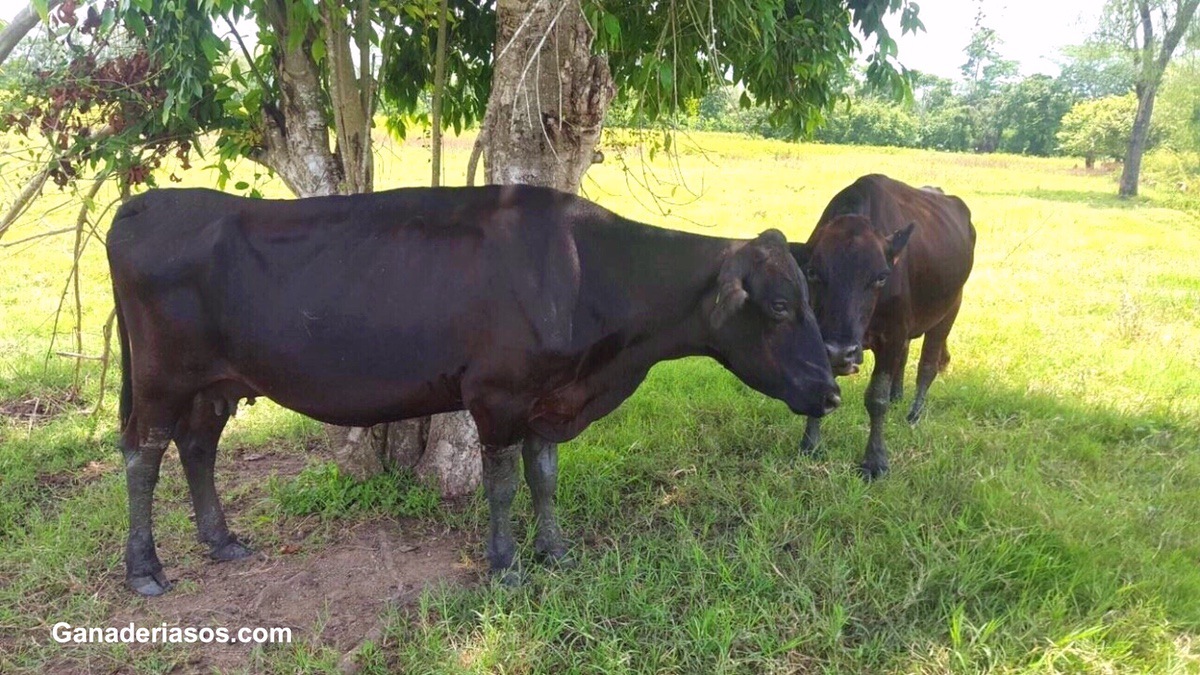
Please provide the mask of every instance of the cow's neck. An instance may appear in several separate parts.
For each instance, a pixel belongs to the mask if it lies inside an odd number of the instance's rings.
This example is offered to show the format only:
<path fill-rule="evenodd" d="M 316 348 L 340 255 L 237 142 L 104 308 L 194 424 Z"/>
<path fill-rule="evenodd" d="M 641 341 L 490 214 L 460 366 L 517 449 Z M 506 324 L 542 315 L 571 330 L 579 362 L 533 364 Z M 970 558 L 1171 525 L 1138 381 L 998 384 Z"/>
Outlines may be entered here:
<path fill-rule="evenodd" d="M 711 345 L 708 318 L 721 264 L 745 242 L 671 232 L 664 236 L 661 231 L 650 231 L 631 251 L 628 239 L 622 239 L 626 245 L 617 267 L 623 276 L 601 273 L 588 278 L 588 260 L 582 260 L 586 284 L 605 291 L 599 297 L 618 295 L 624 302 L 612 303 L 616 308 L 598 303 L 585 307 L 593 326 L 604 326 L 605 330 L 593 333 L 580 363 L 576 379 L 561 392 L 580 405 L 578 417 L 571 424 L 574 433 L 611 411 L 632 394 L 657 362 L 694 355 L 715 355 Z M 590 242 L 595 249 L 604 250 L 603 243 Z"/>
<path fill-rule="evenodd" d="M 617 228 L 588 232 L 586 243 L 581 242 L 581 254 L 597 256 L 594 260 L 581 259 L 583 291 L 580 298 L 585 304 L 576 324 L 585 332 L 580 337 L 585 342 L 602 340 L 612 334 L 620 335 L 627 348 L 646 352 L 647 359 L 661 354 L 665 358 L 707 353 L 705 324 L 697 320 L 703 301 L 715 292 L 718 273 L 729 256 L 746 242 L 678 232 L 630 223 L 624 231 Z"/>

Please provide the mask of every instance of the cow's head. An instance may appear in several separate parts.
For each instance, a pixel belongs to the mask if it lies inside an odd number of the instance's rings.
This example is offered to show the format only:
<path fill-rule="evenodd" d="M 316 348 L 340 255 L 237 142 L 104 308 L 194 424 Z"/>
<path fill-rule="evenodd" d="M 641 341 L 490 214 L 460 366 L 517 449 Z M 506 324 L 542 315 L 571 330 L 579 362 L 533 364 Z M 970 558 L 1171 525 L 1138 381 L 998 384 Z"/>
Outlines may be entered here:
<path fill-rule="evenodd" d="M 862 362 L 864 336 L 881 293 L 888 287 L 892 272 L 914 228 L 913 223 L 889 235 L 881 235 L 866 217 L 859 215 L 844 215 L 833 219 L 817 230 L 807 243 L 793 246 L 792 251 L 806 278 L 813 305 L 834 372 L 839 375 L 855 374 Z"/>
<path fill-rule="evenodd" d="M 798 266 L 790 254 L 784 237 L 778 230 L 768 230 L 740 247 L 725 260 L 718 275 L 716 292 L 707 301 L 709 327 L 717 358 L 732 372 L 752 388 L 786 403 L 794 412 L 811 416 L 820 416 L 833 410 L 840 401 L 839 393 Z"/>

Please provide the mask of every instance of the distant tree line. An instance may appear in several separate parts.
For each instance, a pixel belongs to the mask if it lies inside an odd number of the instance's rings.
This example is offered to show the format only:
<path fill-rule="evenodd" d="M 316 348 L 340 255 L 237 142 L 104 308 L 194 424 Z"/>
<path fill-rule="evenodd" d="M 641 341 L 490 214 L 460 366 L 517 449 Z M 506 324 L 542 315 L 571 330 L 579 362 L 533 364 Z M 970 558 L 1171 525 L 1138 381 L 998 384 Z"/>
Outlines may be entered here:
<path fill-rule="evenodd" d="M 923 73 L 912 73 L 911 96 L 900 100 L 867 85 L 864 78 L 851 73 L 842 84 L 842 98 L 813 134 L 814 141 L 830 143 L 922 148 L 961 152 L 1000 152 L 1041 156 L 1062 155 L 1080 157 L 1090 169 L 1098 161 L 1120 161 L 1126 158 L 1138 109 L 1139 65 L 1127 46 L 1102 30 L 1082 44 L 1064 49 L 1060 74 L 1020 76 L 1015 62 L 1001 58 L 996 33 L 983 25 L 981 13 L 965 53 L 959 80 Z M 1200 50 L 1194 41 L 1185 41 L 1178 56 L 1166 66 L 1145 147 L 1170 152 L 1177 165 L 1181 154 L 1191 155 L 1196 172 L 1200 172 Z M 782 136 L 761 109 L 755 108 L 746 93 L 729 87 L 711 90 L 702 98 L 684 103 L 675 123 L 683 129 L 738 132 L 769 137 Z M 638 126 L 628 107 L 613 106 L 608 123 L 613 126 Z"/>

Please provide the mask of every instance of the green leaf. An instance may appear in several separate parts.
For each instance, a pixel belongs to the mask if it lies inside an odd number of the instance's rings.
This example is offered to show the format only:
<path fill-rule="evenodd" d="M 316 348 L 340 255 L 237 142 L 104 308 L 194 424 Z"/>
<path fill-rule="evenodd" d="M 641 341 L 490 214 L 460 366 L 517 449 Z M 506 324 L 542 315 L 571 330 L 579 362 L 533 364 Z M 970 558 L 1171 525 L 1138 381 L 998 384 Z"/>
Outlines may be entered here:
<path fill-rule="evenodd" d="M 239 181 L 235 183 L 234 188 L 237 190 L 245 190 L 250 187 L 249 183 L 245 181 Z"/>
<path fill-rule="evenodd" d="M 204 54 L 206 59 L 211 63 L 216 61 L 218 57 L 217 45 L 213 43 L 216 41 L 207 35 L 200 41 L 200 46 L 201 50 Z"/>
<path fill-rule="evenodd" d="M 659 68 L 659 80 L 663 87 L 668 89 L 672 87 L 674 82 L 673 72 L 671 64 L 663 62 Z"/>
<path fill-rule="evenodd" d="M 147 34 L 147 29 L 144 21 L 140 13 L 136 11 L 132 11 L 125 14 L 125 22 L 126 28 L 132 32 L 136 37 L 145 38 Z"/>
<path fill-rule="evenodd" d="M 611 38 L 614 42 L 620 39 L 621 30 L 619 21 L 615 15 L 611 14 L 605 13 L 602 20 L 603 26 L 605 31 Z"/>
<path fill-rule="evenodd" d="M 49 13 L 48 0 L 32 0 L 32 5 L 35 10 L 42 21 L 48 23 L 49 19 Z"/>
<path fill-rule="evenodd" d="M 311 51 L 314 62 L 319 65 L 323 60 L 326 55 L 326 45 L 323 39 L 318 38 L 313 41 Z"/>

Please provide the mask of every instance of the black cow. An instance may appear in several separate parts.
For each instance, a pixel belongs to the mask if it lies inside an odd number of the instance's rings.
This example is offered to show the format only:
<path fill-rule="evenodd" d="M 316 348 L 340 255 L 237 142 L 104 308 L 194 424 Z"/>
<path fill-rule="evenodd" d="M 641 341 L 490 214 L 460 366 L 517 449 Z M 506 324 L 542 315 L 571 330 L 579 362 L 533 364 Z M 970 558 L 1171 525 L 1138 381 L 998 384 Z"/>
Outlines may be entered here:
<path fill-rule="evenodd" d="M 884 417 L 891 403 L 902 398 L 904 371 L 911 339 L 925 335 L 918 371 L 917 391 L 908 419 L 913 424 L 921 417 L 929 385 L 950 360 L 945 344 L 960 307 L 963 287 L 972 268 L 976 235 L 969 210 L 962 200 L 933 187 L 917 189 L 882 175 L 865 175 L 837 194 L 827 206 L 808 242 L 791 247 L 808 280 L 811 297 L 835 374 L 842 375 L 857 373 L 865 349 L 873 350 L 877 361 L 865 396 L 870 419 L 870 436 L 861 469 L 867 479 L 877 478 L 889 469 L 882 433 Z M 807 454 L 816 454 L 820 438 L 820 420 L 812 416 L 808 422 L 800 449 Z"/>
<path fill-rule="evenodd" d="M 510 569 L 515 552 L 509 513 L 517 482 L 519 443 L 539 525 L 535 549 L 553 560 L 566 553 L 554 513 L 557 443 L 568 441 L 630 396 L 656 362 L 692 355 L 712 356 L 750 386 L 805 415 L 820 416 L 838 404 L 837 389 L 798 268 L 780 232 L 770 230 L 747 242 L 667 231 L 627 220 L 581 198 L 540 187 L 492 187 L 404 189 L 366 195 L 282 201 L 250 200 L 205 190 L 154 190 L 121 207 L 107 239 L 119 320 L 123 367 L 120 421 L 130 507 L 130 532 L 126 550 L 127 582 L 142 595 L 158 595 L 170 587 L 155 551 L 151 522 L 152 497 L 163 451 L 175 440 L 191 492 L 199 536 L 219 561 L 250 553 L 227 528 L 212 478 L 216 446 L 228 418 L 242 398 L 263 396 L 326 423 L 363 426 L 462 409 L 470 411 L 484 445 L 483 477 L 491 514 L 487 553 L 493 572 Z"/>

